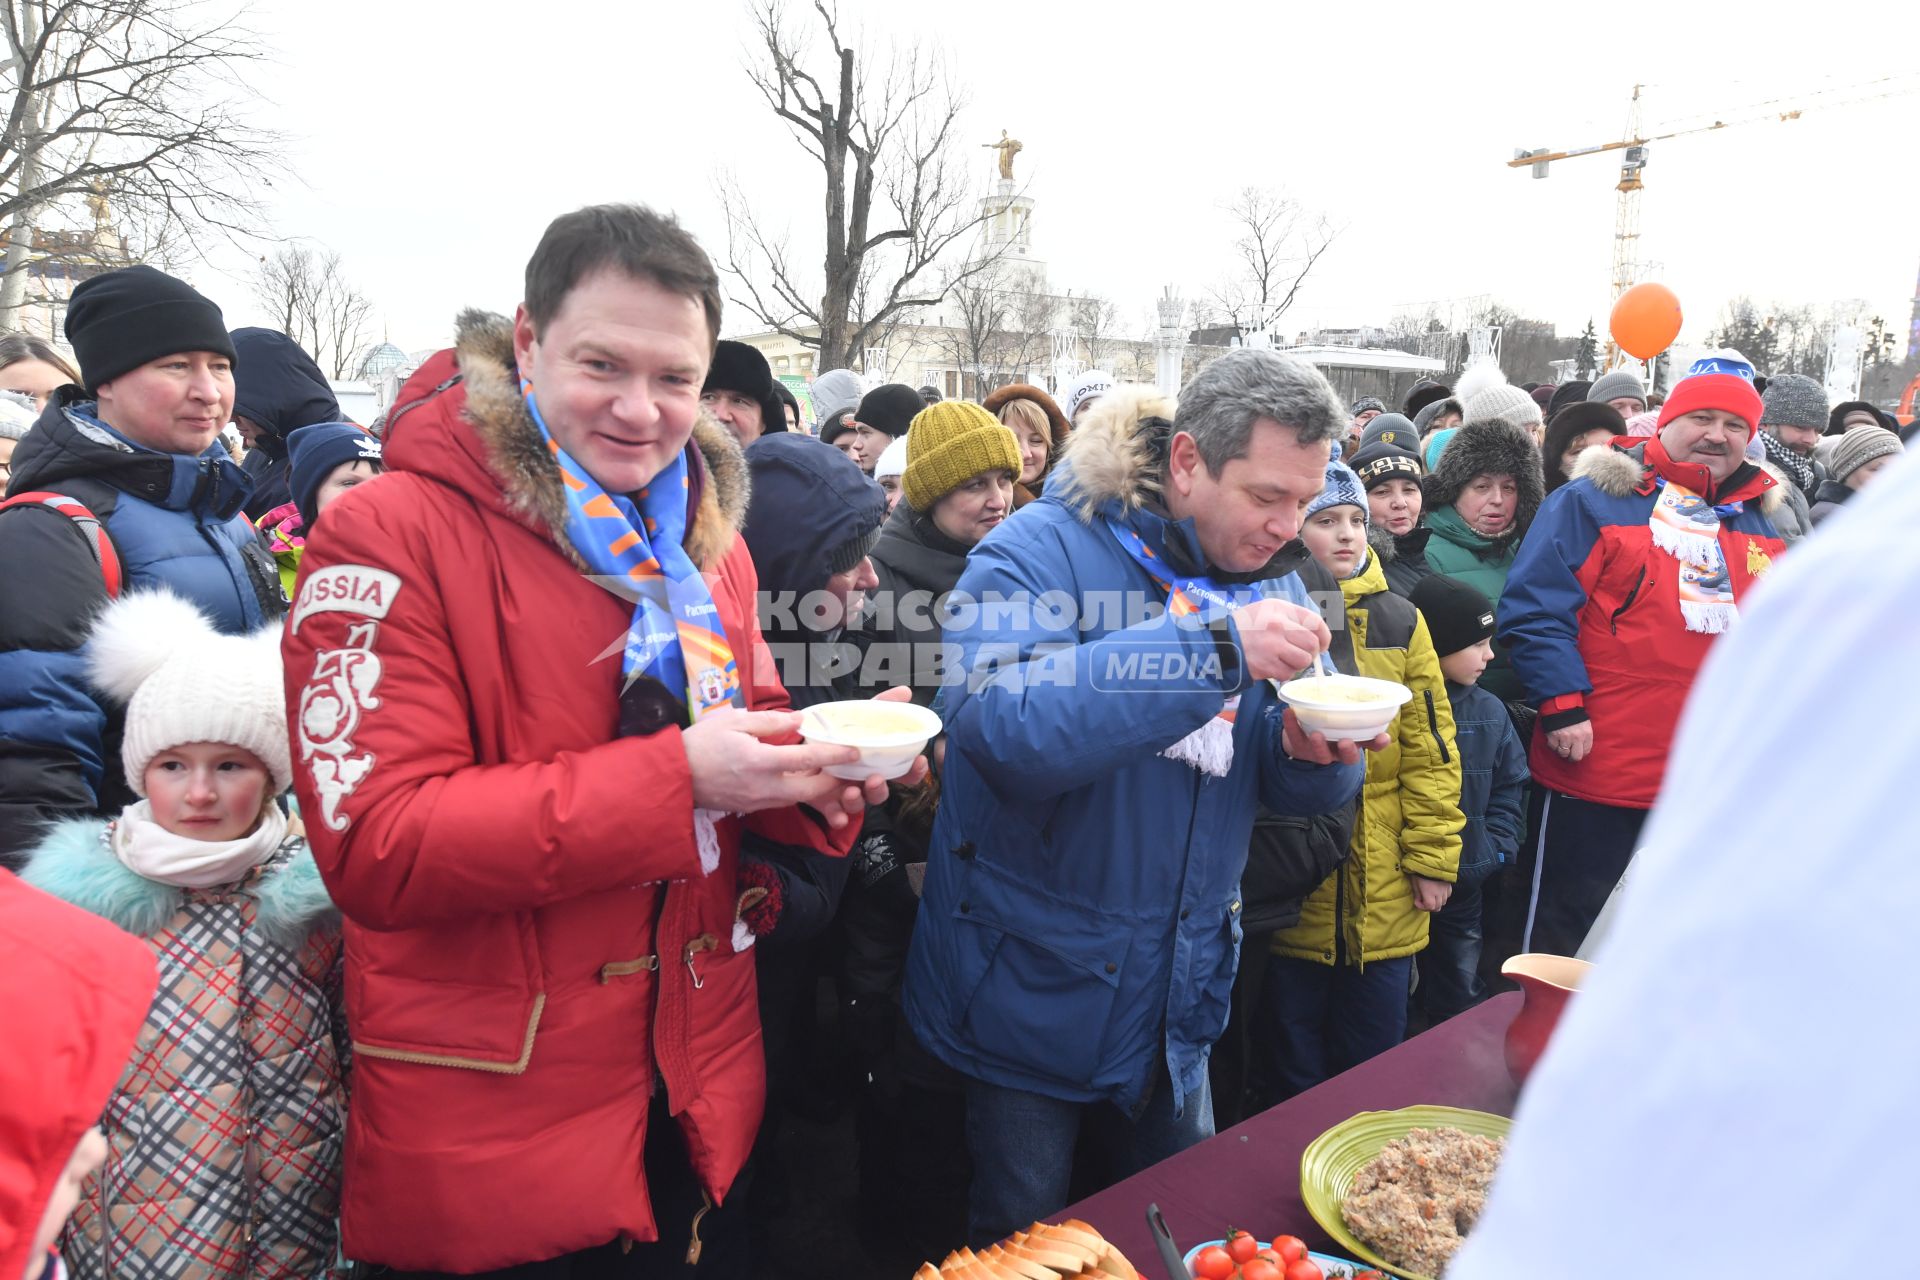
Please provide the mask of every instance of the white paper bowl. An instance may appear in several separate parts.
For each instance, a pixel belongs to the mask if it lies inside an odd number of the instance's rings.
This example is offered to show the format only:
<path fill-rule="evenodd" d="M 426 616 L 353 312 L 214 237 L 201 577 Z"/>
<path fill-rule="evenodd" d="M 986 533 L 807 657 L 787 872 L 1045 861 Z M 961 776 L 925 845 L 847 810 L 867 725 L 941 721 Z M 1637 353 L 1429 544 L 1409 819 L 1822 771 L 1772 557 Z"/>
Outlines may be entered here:
<path fill-rule="evenodd" d="M 1368 677 L 1318 674 L 1300 677 L 1279 686 L 1279 697 L 1294 710 L 1302 727 L 1332 740 L 1368 740 L 1387 730 L 1411 695 L 1411 691 L 1400 683 Z M 1365 696 L 1365 700 L 1327 696 L 1335 691 Z"/>
<path fill-rule="evenodd" d="M 942 728 L 941 718 L 928 708 L 907 702 L 879 702 L 871 700 L 847 700 L 816 705 L 804 711 L 800 734 L 806 741 L 856 747 L 862 753 L 856 763 L 828 767 L 825 771 L 835 777 L 860 782 L 875 775 L 890 780 L 908 772 L 927 744 Z"/>

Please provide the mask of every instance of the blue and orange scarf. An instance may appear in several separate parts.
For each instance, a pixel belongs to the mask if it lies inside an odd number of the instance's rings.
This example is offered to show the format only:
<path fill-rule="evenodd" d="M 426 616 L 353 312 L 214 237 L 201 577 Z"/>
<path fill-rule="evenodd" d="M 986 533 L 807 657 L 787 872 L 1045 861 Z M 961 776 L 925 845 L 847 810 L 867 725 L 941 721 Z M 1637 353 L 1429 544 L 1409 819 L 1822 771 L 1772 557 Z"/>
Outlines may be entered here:
<path fill-rule="evenodd" d="M 634 611 L 621 647 L 626 685 L 643 675 L 655 678 L 681 700 L 691 721 L 723 706 L 747 706 L 739 672 L 710 591 L 682 544 L 687 528 L 692 443 L 632 499 L 610 494 L 558 445 L 542 417 L 531 382 L 522 380 L 526 406 L 560 472 L 566 505 L 568 539 L 600 584 L 633 601 Z M 722 859 L 716 824 L 724 814 L 696 808 L 693 822 L 702 872 L 711 876 Z"/>
<path fill-rule="evenodd" d="M 1204 623 L 1233 612 L 1267 594 L 1256 584 L 1221 584 L 1205 577 L 1182 575 L 1152 550 L 1136 530 L 1109 517 L 1106 522 L 1113 537 L 1167 595 L 1167 610 L 1175 619 L 1196 616 Z M 1240 697 L 1227 697 L 1221 711 L 1200 728 L 1161 751 L 1161 755 L 1188 765 L 1211 776 L 1225 777 L 1233 762 L 1233 730 Z"/>
<path fill-rule="evenodd" d="M 623 673 L 628 683 L 643 675 L 657 679 L 682 702 L 691 721 L 723 705 L 746 706 L 738 669 L 708 586 L 682 546 L 687 528 L 692 443 L 632 499 L 610 494 L 561 448 L 544 421 L 530 381 L 521 382 L 527 408 L 560 472 L 567 509 L 567 535 L 573 547 L 601 583 L 634 602 L 634 610 L 623 648 Z"/>

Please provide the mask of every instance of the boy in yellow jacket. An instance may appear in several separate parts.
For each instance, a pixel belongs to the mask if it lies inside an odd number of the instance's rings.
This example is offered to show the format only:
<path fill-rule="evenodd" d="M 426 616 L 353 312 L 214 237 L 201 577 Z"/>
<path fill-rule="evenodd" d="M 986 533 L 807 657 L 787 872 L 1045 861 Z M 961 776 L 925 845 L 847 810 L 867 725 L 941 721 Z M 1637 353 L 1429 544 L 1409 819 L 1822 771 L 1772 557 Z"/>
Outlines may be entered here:
<path fill-rule="evenodd" d="M 1378 557 L 1367 545 L 1368 497 L 1353 472 L 1336 458 L 1329 466 L 1325 488 L 1309 507 L 1301 535 L 1313 557 L 1341 583 L 1345 626 L 1333 617 L 1335 664 L 1346 672 L 1399 682 L 1413 691 L 1390 730 L 1393 745 L 1371 753 L 1349 857 L 1307 900 L 1298 924 L 1275 935 L 1267 963 L 1268 1008 L 1275 1021 L 1276 1076 L 1286 1097 L 1303 1091 L 1399 1043 L 1405 1034 L 1413 955 L 1428 945 L 1429 915 L 1445 905 L 1457 874 L 1464 821 L 1460 808 L 1461 774 L 1450 706 L 1438 658 L 1424 621 L 1411 603 L 1389 591 Z"/>

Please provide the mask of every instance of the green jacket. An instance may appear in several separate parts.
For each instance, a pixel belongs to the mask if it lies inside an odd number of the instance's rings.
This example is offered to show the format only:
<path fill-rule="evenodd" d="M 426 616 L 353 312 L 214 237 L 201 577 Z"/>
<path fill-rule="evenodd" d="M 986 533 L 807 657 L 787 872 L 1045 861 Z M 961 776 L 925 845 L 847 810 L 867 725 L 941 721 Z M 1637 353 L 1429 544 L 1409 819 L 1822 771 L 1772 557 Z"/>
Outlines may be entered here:
<path fill-rule="evenodd" d="M 1481 591 L 1497 611 L 1510 567 L 1516 557 L 1519 538 L 1490 539 L 1472 530 L 1453 507 L 1447 506 L 1430 513 L 1424 522 L 1432 533 L 1426 547 L 1426 559 L 1433 572 L 1453 577 Z M 1505 652 L 1496 639 L 1494 658 L 1478 684 L 1504 701 L 1513 701 L 1526 696 Z"/>
<path fill-rule="evenodd" d="M 1357 674 L 1403 683 L 1413 694 L 1390 729 L 1390 746 L 1370 754 L 1349 859 L 1308 897 L 1298 924 L 1275 935 L 1271 948 L 1276 955 L 1335 964 L 1337 929 L 1345 962 L 1357 965 L 1414 954 L 1427 946 L 1429 915 L 1414 908 L 1409 873 L 1451 883 L 1456 879 L 1465 820 L 1459 807 L 1462 779 L 1450 702 L 1427 625 L 1411 603 L 1389 591 L 1378 556 L 1370 552 L 1366 567 L 1341 585 Z"/>

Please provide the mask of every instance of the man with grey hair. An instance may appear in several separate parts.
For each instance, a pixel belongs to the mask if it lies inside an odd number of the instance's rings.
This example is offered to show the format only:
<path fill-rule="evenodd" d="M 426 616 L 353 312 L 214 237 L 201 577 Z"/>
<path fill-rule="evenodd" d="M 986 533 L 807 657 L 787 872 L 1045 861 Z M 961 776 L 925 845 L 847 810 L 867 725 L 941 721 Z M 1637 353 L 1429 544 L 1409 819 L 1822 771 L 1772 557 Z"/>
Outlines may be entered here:
<path fill-rule="evenodd" d="M 1150 386 L 1109 390 L 1078 423 L 1045 493 L 979 542 L 950 602 L 945 639 L 958 664 L 943 694 L 947 736 L 942 793 L 903 996 L 919 1043 L 967 1079 L 971 1237 L 990 1241 L 1065 1204 L 1081 1122 L 1118 1126 L 1128 1161 L 1143 1168 L 1212 1134 L 1207 1057 L 1227 1022 L 1241 928 L 1240 882 L 1256 810 L 1306 817 L 1345 807 L 1361 784 L 1365 743 L 1330 742 L 1305 730 L 1271 685 L 1311 666 L 1331 637 L 1293 570 L 1307 558 L 1296 537 L 1306 505 L 1321 489 L 1333 439 L 1350 419 L 1317 369 L 1273 351 L 1242 349 L 1209 364 L 1175 404 Z"/>

